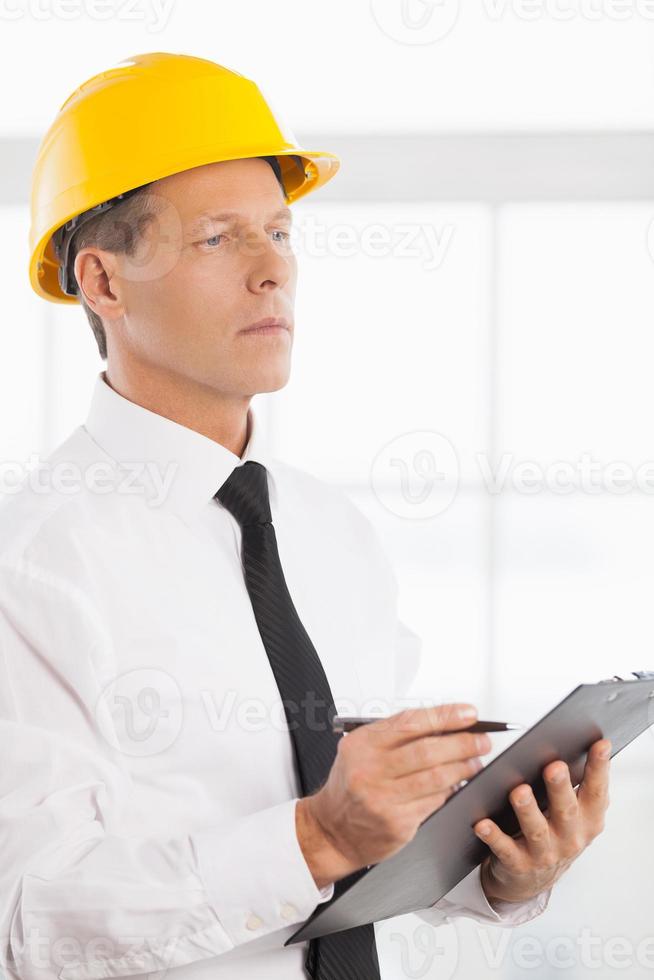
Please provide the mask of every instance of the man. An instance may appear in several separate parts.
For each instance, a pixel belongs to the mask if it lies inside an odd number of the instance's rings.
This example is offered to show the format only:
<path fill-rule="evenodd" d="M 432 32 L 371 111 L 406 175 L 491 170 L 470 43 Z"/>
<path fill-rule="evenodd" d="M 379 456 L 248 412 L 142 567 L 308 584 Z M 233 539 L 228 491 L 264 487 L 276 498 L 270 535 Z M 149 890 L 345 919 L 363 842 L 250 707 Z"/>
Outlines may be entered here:
<path fill-rule="evenodd" d="M 490 739 L 452 731 L 470 725 L 475 707 L 454 705 L 393 711 L 417 669 L 418 639 L 397 619 L 397 583 L 371 525 L 343 493 L 271 456 L 251 398 L 283 387 L 289 378 L 297 266 L 290 244 L 290 202 L 332 177 L 338 164 L 331 154 L 302 150 L 279 126 L 254 83 L 211 62 L 180 55 L 143 55 L 88 81 L 67 100 L 42 144 L 34 173 L 30 276 L 35 290 L 49 301 L 83 302 L 107 367 L 99 374 L 86 422 L 49 456 L 0 509 L 0 636 L 3 652 L 0 709 L 4 750 L 1 783 L 3 965 L 10 977 L 73 980 L 164 972 L 176 980 L 252 977 L 367 980 L 381 976 L 372 924 L 285 948 L 284 942 L 315 909 L 372 865 L 399 851 L 462 781 L 478 771 Z M 598 757 L 607 740 L 594 745 L 578 796 L 561 761 L 545 768 L 551 807 L 546 817 L 532 800 L 519 808 L 525 785 L 511 795 L 525 836 L 510 839 L 490 821 L 489 856 L 473 874 L 420 916 L 436 925 L 455 913 L 510 926 L 543 912 L 556 879 L 599 832 L 606 804 L 608 762 Z M 338 738 L 329 729 L 336 703 L 358 714 L 374 698 L 392 717 Z"/>

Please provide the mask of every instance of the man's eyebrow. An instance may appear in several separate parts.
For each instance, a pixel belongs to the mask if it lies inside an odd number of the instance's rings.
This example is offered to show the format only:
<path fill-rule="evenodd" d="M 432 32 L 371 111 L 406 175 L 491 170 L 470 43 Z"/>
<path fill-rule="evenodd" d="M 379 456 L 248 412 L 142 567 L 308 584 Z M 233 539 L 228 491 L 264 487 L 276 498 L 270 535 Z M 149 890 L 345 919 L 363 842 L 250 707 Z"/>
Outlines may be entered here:
<path fill-rule="evenodd" d="M 215 213 L 204 212 L 196 216 L 192 221 L 192 227 L 200 226 L 203 222 L 212 221 L 216 222 L 233 220 L 243 216 L 241 213 L 235 210 L 225 210 Z M 270 220 L 285 218 L 292 221 L 292 212 L 290 208 L 284 206 L 270 216 Z"/>

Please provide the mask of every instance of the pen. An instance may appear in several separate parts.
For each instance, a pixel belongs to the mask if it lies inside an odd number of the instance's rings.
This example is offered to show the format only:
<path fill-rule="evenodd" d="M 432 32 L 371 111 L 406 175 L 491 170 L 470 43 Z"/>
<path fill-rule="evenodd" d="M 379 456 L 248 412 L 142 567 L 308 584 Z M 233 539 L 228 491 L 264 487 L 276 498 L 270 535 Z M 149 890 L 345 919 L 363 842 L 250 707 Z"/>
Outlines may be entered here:
<path fill-rule="evenodd" d="M 515 723 L 496 721 L 479 720 L 473 724 L 464 728 L 448 731 L 447 734 L 453 734 L 457 732 L 469 732 L 474 733 L 489 732 L 501 732 L 515 730 L 522 730 L 525 726 Z M 348 732 L 362 725 L 386 719 L 379 717 L 334 716 L 332 720 L 332 730 L 337 733 L 343 733 Z"/>

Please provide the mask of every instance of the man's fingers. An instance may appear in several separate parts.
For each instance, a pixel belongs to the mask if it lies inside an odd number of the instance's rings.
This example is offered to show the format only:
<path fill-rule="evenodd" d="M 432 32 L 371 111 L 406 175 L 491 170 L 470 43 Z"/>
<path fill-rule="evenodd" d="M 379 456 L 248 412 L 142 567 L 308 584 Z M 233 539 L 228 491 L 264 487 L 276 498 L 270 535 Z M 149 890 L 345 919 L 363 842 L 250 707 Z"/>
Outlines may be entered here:
<path fill-rule="evenodd" d="M 521 831 L 525 839 L 530 854 L 535 861 L 543 861 L 551 851 L 551 842 L 549 824 L 547 819 L 540 809 L 532 790 L 528 784 L 522 784 L 511 792 L 509 799 L 518 819 Z"/>
<path fill-rule="evenodd" d="M 472 778 L 479 770 L 475 759 L 464 762 L 451 763 L 412 773 L 394 781 L 393 786 L 393 793 L 397 793 L 399 798 L 403 800 L 417 799 L 453 789 L 460 782 Z"/>
<path fill-rule="evenodd" d="M 573 838 L 578 833 L 580 816 L 578 799 L 572 785 L 568 766 L 561 760 L 547 766 L 543 772 L 548 799 L 547 816 L 554 830 L 560 839 L 565 840 Z"/>
<path fill-rule="evenodd" d="M 592 744 L 586 760 L 582 781 L 578 789 L 577 798 L 584 816 L 601 820 L 609 802 L 608 794 L 611 744 L 608 739 L 602 739 Z M 607 758 L 602 758 L 605 751 Z"/>
<path fill-rule="evenodd" d="M 375 740 L 375 744 L 382 746 L 396 746 L 427 735 L 458 730 L 473 724 L 477 717 L 476 707 L 465 703 L 455 703 L 407 709 L 389 717 L 368 724 L 354 731 L 352 735 L 360 733 Z"/>
<path fill-rule="evenodd" d="M 487 818 L 473 825 L 473 830 L 483 842 L 487 844 L 503 865 L 509 870 L 518 873 L 523 869 L 523 860 L 521 848 L 513 838 L 501 831 L 497 824 Z"/>
<path fill-rule="evenodd" d="M 492 745 L 488 735 L 468 733 L 450 734 L 445 733 L 438 735 L 429 735 L 403 744 L 390 751 L 388 755 L 387 770 L 390 777 L 401 777 L 442 764 L 463 761 L 474 758 L 490 751 Z"/>

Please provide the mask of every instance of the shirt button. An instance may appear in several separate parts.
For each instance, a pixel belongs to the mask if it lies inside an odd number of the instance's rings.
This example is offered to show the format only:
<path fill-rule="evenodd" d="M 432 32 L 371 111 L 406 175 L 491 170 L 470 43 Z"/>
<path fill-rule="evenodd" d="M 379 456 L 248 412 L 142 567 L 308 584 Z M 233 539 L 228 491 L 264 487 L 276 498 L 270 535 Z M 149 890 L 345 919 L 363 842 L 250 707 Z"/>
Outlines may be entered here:
<path fill-rule="evenodd" d="M 284 904 L 281 908 L 281 914 L 283 918 L 290 921 L 296 921 L 299 917 L 297 910 L 293 905 L 289 904 Z"/>
<path fill-rule="evenodd" d="M 261 927 L 263 923 L 260 917 L 253 913 L 251 913 L 246 921 L 246 928 L 249 930 L 255 930 Z"/>

